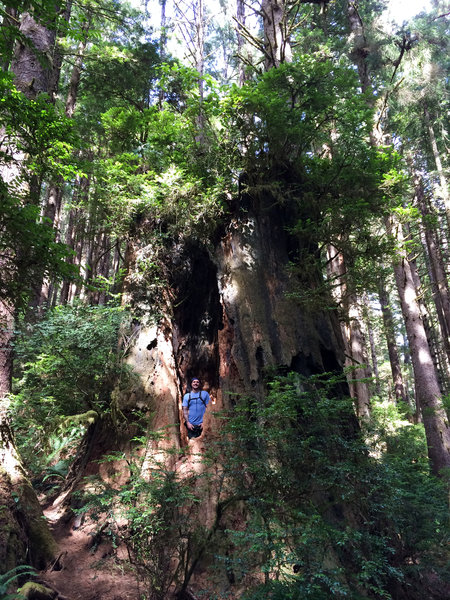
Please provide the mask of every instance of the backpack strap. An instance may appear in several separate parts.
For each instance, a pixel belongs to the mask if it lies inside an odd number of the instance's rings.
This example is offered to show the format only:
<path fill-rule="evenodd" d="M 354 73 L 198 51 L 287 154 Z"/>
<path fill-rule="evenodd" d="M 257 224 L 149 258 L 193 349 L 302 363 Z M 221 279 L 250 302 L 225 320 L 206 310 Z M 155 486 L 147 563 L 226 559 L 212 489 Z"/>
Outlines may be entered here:
<path fill-rule="evenodd" d="M 199 393 L 199 397 L 206 408 L 206 401 L 202 396 L 201 390 Z M 187 405 L 188 411 L 190 406 L 191 400 L 191 392 L 189 392 L 188 403 L 188 407 Z"/>

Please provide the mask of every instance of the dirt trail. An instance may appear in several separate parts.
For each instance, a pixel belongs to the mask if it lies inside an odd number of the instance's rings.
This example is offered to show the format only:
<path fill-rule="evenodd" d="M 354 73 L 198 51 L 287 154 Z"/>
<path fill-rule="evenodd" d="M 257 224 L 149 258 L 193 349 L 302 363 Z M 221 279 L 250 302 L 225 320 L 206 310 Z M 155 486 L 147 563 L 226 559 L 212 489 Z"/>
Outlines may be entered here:
<path fill-rule="evenodd" d="M 41 579 L 49 584 L 69 600 L 138 600 L 144 590 L 139 590 L 136 579 L 130 569 L 128 563 L 125 549 L 120 547 L 114 550 L 109 542 L 102 541 L 97 547 L 92 547 L 94 528 L 92 524 L 76 526 L 73 521 L 64 523 L 60 509 L 51 506 L 44 511 L 59 547 L 58 559 L 55 564 L 50 566 L 47 571 L 41 574 Z"/>
<path fill-rule="evenodd" d="M 66 510 L 62 507 L 65 497 L 61 496 L 53 504 L 44 509 L 44 514 L 49 524 L 59 548 L 57 560 L 40 574 L 40 580 L 57 590 L 64 600 L 140 600 L 145 593 L 144 587 L 139 585 L 130 565 L 126 549 L 123 545 L 115 548 L 106 536 L 95 536 L 102 523 L 94 523 L 88 519 L 81 523 L 79 517 L 68 519 Z M 201 438 L 190 440 L 188 453 L 180 458 L 174 467 L 181 477 L 194 473 L 201 473 L 204 469 L 203 456 L 205 449 L 205 439 Z M 214 515 L 209 515 L 211 521 Z"/>

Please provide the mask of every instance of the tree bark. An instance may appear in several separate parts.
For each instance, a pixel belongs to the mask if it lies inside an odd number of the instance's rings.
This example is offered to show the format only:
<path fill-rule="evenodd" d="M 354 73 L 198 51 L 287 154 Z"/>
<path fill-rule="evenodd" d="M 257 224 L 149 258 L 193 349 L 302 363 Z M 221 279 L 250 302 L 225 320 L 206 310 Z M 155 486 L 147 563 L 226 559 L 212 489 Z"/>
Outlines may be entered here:
<path fill-rule="evenodd" d="M 245 82 L 247 78 L 246 71 L 246 61 L 247 57 L 243 57 L 243 53 L 245 46 L 245 38 L 242 31 L 245 26 L 246 17 L 245 4 L 244 0 L 237 0 L 237 10 L 236 17 L 237 25 L 236 29 L 237 33 L 237 51 L 238 57 L 242 57 L 239 61 L 239 85 L 242 86 Z"/>
<path fill-rule="evenodd" d="M 286 5 L 285 0 L 262 0 L 261 5 L 261 10 L 263 17 L 264 43 L 265 65 L 265 69 L 268 70 L 273 67 L 277 67 L 284 62 L 292 62 L 292 54 L 288 31 L 288 25 L 286 19 Z"/>
<path fill-rule="evenodd" d="M 25 473 L 16 448 L 9 422 L 8 413 L 9 402 L 7 397 L 11 390 L 12 370 L 12 342 L 14 334 L 14 307 L 0 303 L 0 493 L 3 509 L 0 515 L 0 522 L 5 526 L 0 528 L 0 558 L 4 558 L 6 562 L 0 561 L 0 573 L 21 564 L 27 563 L 40 569 L 44 568 L 56 551 L 56 544 L 52 537 L 33 488 Z"/>
<path fill-rule="evenodd" d="M 56 547 L 34 491 L 26 476 L 16 449 L 8 419 L 8 395 L 11 391 L 12 367 L 12 345 L 13 331 L 16 315 L 16 306 L 3 300 L 0 304 L 0 455 L 1 472 L 0 474 L 2 495 L 10 493 L 16 495 L 19 501 L 16 506 L 12 496 L 8 498 L 9 522 L 17 521 L 27 545 L 26 557 L 20 549 L 12 549 L 10 544 L 16 544 L 17 535 L 10 536 L 8 531 L 0 531 L 0 546 L 5 547 L 8 555 L 14 557 L 12 562 L 20 563 L 25 561 L 41 569 L 49 559 L 53 557 Z M 29 13 L 24 13 L 21 20 L 20 33 L 30 41 L 29 45 L 21 41 L 16 44 L 11 68 L 15 77 L 15 84 L 28 98 L 33 99 L 39 94 L 49 92 L 52 53 L 56 34 L 36 21 Z M 23 157 L 12 148 L 10 154 L 15 155 L 16 164 L 11 166 L 10 178 L 7 173 L 4 180 L 8 182 L 23 169 Z M 38 202 L 40 188 L 36 185 L 30 189 L 23 190 L 24 199 Z M 0 264 L 0 269 L 5 266 Z"/>
<path fill-rule="evenodd" d="M 428 451 L 432 472 L 436 475 L 443 475 L 442 470 L 450 467 L 450 426 L 442 402 L 441 392 L 432 358 L 428 341 L 420 311 L 416 288 L 407 253 L 404 247 L 404 240 L 401 224 L 393 221 L 393 217 L 385 222 L 389 232 L 397 241 L 401 249 L 394 265 L 394 271 L 410 348 L 415 382 L 416 399 L 421 411 L 426 435 Z"/>
<path fill-rule="evenodd" d="M 19 33 L 31 43 L 27 44 L 21 41 L 17 42 L 11 67 L 15 77 L 14 81 L 17 88 L 30 98 L 34 98 L 40 93 L 49 93 L 52 74 L 52 65 L 56 35 L 55 30 L 49 29 L 27 12 L 22 15 Z"/>
<path fill-rule="evenodd" d="M 447 220 L 447 226 L 450 234 L 450 195 L 447 182 L 440 155 L 431 119 L 428 109 L 425 103 L 424 108 L 424 116 L 428 131 L 434 159 L 440 182 L 442 198 L 444 202 Z"/>
<path fill-rule="evenodd" d="M 343 254 L 336 247 L 329 245 L 328 250 L 328 257 L 327 264 L 329 281 L 332 282 L 335 298 L 341 308 L 341 327 L 344 339 L 346 360 L 345 365 L 348 370 L 347 375 L 351 397 L 354 398 L 356 414 L 361 421 L 367 421 L 370 417 L 370 392 L 367 380 L 371 375 L 367 366 L 368 362 L 366 354 L 364 336 L 360 325 L 361 317 L 356 296 L 348 292 L 346 281 L 346 268 Z"/>
<path fill-rule="evenodd" d="M 421 214 L 430 267 L 432 284 L 433 288 L 436 308 L 441 329 L 441 332 L 445 350 L 450 361 L 450 291 L 443 259 L 436 235 L 436 233 L 430 223 L 431 214 L 425 196 L 423 182 L 419 174 L 414 171 L 413 176 L 415 191 L 415 198 Z"/>
<path fill-rule="evenodd" d="M 372 364 L 372 370 L 374 374 L 375 380 L 375 392 L 378 397 L 382 396 L 381 395 L 381 387 L 380 382 L 378 362 L 374 332 L 369 316 L 368 311 L 364 311 L 365 320 L 367 325 L 367 329 L 371 354 Z M 368 304 L 368 298 L 366 293 L 364 297 L 364 302 L 367 307 Z"/>
<path fill-rule="evenodd" d="M 55 102 L 59 86 L 62 66 L 64 58 L 62 48 L 57 42 L 57 36 L 61 34 L 65 35 L 64 30 L 67 26 L 70 19 L 72 8 L 73 0 L 64 1 L 58 0 L 57 6 L 61 7 L 57 12 L 56 19 L 61 15 L 62 19 L 60 23 L 63 25 L 57 32 L 55 28 L 55 45 L 53 55 L 51 76 L 49 86 L 49 90 L 51 101 Z"/>
<path fill-rule="evenodd" d="M 384 331 L 388 352 L 390 364 L 394 387 L 394 395 L 397 402 L 401 402 L 408 404 L 406 389 L 404 384 L 397 344 L 395 338 L 394 321 L 390 305 L 388 292 L 384 281 L 380 278 L 379 289 L 379 296 L 382 313 Z"/>

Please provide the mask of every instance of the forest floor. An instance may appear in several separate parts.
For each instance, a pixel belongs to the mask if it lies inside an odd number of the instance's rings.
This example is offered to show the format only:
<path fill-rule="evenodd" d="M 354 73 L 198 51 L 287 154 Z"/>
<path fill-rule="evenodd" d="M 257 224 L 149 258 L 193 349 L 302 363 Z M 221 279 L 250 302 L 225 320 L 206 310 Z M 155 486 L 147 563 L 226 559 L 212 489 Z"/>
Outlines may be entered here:
<path fill-rule="evenodd" d="M 143 585 L 139 583 L 130 563 L 127 551 L 124 545 L 114 546 L 110 538 L 98 534 L 101 524 L 90 519 L 82 521 L 79 516 L 75 517 L 72 512 L 63 508 L 64 498 L 60 497 L 52 504 L 48 505 L 48 500 L 43 495 L 41 499 L 44 507 L 44 515 L 48 522 L 59 548 L 56 560 L 39 577 L 39 581 L 57 591 L 59 600 L 140 600 L 148 596 Z M 200 470 L 202 463 L 200 458 L 204 450 L 203 440 L 196 440 L 191 444 L 190 453 L 178 461 L 176 468 L 181 474 Z"/>
<path fill-rule="evenodd" d="M 58 559 L 41 576 L 42 582 L 47 583 L 68 600 L 137 600 L 142 597 L 143 590 L 139 588 L 135 575 L 131 571 L 125 549 L 120 547 L 113 548 L 112 543 L 101 539 L 97 545 L 95 541 L 95 524 L 82 524 L 78 526 L 71 522 L 64 521 L 58 508 L 50 507 L 43 512 L 47 518 L 59 547 Z"/>

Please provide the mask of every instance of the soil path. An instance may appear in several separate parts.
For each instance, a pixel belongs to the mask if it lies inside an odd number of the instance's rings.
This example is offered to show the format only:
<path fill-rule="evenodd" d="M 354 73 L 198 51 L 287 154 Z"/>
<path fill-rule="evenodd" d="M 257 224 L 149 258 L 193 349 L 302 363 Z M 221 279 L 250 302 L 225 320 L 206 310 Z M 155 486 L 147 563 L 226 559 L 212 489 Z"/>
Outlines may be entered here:
<path fill-rule="evenodd" d="M 76 526 L 73 521 L 64 523 L 61 512 L 58 508 L 50 507 L 44 511 L 59 547 L 58 559 L 47 571 L 41 574 L 41 578 L 69 600 L 139 600 L 145 590 L 139 589 L 136 579 L 131 571 L 128 563 L 125 549 L 119 547 L 114 550 L 110 542 L 101 541 L 96 547 L 92 547 L 93 537 L 95 532 L 93 524 Z"/>

